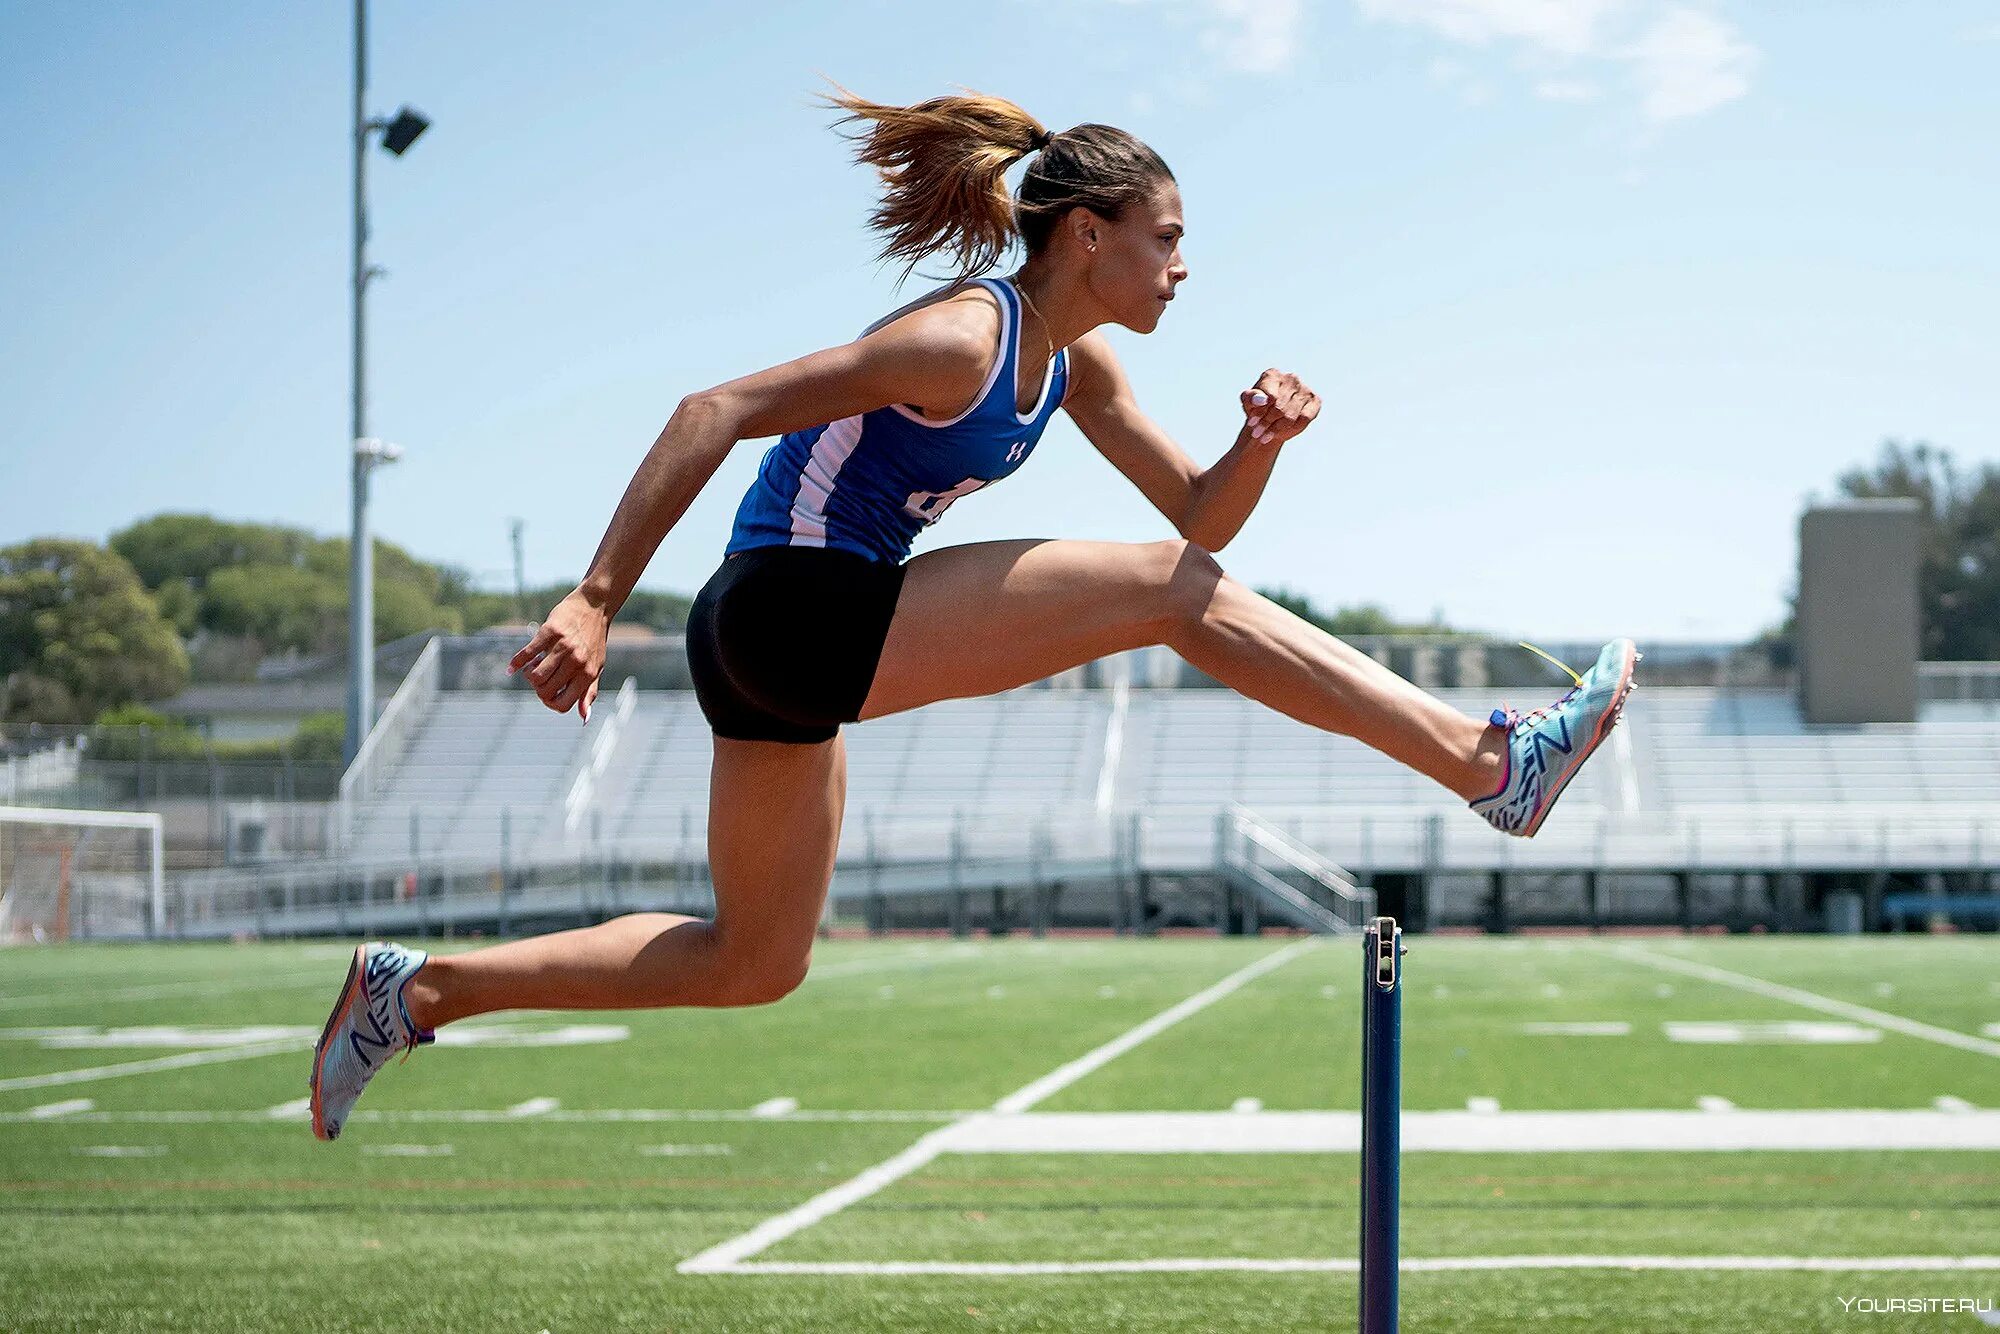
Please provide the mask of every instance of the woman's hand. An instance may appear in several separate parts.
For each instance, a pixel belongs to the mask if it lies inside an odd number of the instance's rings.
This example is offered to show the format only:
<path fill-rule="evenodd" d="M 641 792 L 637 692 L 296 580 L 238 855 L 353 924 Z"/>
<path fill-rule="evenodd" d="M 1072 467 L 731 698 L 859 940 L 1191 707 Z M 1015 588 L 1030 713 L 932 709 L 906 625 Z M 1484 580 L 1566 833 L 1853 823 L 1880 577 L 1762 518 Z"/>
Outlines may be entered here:
<path fill-rule="evenodd" d="M 1253 389 L 1244 391 L 1241 396 L 1246 418 L 1246 430 L 1252 439 L 1261 443 L 1281 444 L 1299 434 L 1316 418 L 1320 405 L 1320 398 L 1294 375 L 1271 368 L 1264 372 Z"/>
<path fill-rule="evenodd" d="M 605 661 L 610 616 L 589 600 L 580 589 L 566 596 L 550 613 L 529 643 L 515 654 L 508 665 L 509 676 L 526 667 L 529 680 L 543 703 L 560 714 L 577 705 L 582 722 L 587 723 Z"/>

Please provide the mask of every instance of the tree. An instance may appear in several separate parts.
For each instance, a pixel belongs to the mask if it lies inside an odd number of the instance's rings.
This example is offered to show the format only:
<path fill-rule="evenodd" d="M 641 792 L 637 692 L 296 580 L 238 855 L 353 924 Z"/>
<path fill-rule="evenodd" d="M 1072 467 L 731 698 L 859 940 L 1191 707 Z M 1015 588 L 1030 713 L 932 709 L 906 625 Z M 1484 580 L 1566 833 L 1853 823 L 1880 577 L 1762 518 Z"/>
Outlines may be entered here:
<path fill-rule="evenodd" d="M 12 722 L 86 722 L 106 708 L 136 700 L 159 699 L 177 693 L 188 681 L 189 662 L 172 625 L 161 617 L 132 566 L 119 554 L 79 540 L 44 538 L 0 549 L 0 719 Z"/>
<path fill-rule="evenodd" d="M 1271 587 L 1256 590 L 1278 605 L 1335 636 L 1355 636 L 1405 634 L 1451 634 L 1458 633 L 1439 623 L 1409 625 L 1398 623 L 1382 608 L 1371 603 L 1339 608 L 1329 612 L 1316 608 L 1307 597 L 1282 587 Z"/>
<path fill-rule="evenodd" d="M 216 569 L 248 565 L 289 566 L 301 565 L 315 538 L 301 530 L 251 523 L 232 523 L 205 515 L 164 513 L 139 521 L 109 537 L 108 545 L 128 560 L 147 589 L 155 591 L 170 580 L 179 579 L 198 591 Z"/>
<path fill-rule="evenodd" d="M 1908 497 L 1919 501 L 1922 511 L 1919 587 L 1922 624 L 1921 655 L 1927 660 L 2000 660 L 2000 467 L 1984 463 L 1973 473 L 1961 472 L 1949 452 L 1921 441 L 1908 445 L 1892 439 L 1885 441 L 1875 467 L 1851 469 L 1837 480 L 1840 491 L 1852 498 Z"/>

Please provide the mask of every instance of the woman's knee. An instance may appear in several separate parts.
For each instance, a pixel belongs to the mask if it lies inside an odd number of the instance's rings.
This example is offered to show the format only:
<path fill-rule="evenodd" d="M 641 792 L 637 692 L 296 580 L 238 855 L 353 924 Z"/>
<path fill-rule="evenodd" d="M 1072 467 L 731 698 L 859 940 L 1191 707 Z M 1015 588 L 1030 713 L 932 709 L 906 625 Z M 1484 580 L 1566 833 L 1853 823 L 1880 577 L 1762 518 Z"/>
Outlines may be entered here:
<path fill-rule="evenodd" d="M 1226 577 L 1214 554 L 1189 540 L 1176 538 L 1146 544 L 1147 586 L 1155 598 L 1156 618 L 1160 625 L 1162 642 L 1173 643 L 1192 627 L 1201 624 L 1213 602 L 1217 590 Z"/>
<path fill-rule="evenodd" d="M 806 976 L 810 965 L 810 946 L 803 951 L 767 946 L 760 948 L 731 948 L 725 943 L 713 1003 L 721 1006 L 736 1007 L 771 1004 L 783 999 L 797 989 Z"/>

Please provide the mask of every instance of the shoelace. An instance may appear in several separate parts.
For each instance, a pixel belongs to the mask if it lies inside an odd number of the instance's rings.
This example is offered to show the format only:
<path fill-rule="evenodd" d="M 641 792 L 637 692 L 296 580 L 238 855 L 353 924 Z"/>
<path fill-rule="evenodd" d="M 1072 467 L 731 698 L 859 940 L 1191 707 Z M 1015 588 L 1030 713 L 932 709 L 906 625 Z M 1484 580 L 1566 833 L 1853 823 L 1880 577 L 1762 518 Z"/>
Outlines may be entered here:
<path fill-rule="evenodd" d="M 1506 706 L 1494 709 L 1489 719 L 1490 724 L 1511 730 L 1522 723 L 1532 723 L 1553 712 L 1569 701 L 1584 684 L 1582 677 L 1553 655 L 1525 641 L 1516 641 L 1523 647 L 1561 668 L 1575 683 L 1571 690 L 1553 704 L 1543 706 L 1523 715 Z"/>
<path fill-rule="evenodd" d="M 411 1041 L 404 1047 L 398 1064 L 406 1063 L 410 1057 L 419 1046 L 433 1043 L 435 1039 L 435 1030 L 413 1030 Z"/>

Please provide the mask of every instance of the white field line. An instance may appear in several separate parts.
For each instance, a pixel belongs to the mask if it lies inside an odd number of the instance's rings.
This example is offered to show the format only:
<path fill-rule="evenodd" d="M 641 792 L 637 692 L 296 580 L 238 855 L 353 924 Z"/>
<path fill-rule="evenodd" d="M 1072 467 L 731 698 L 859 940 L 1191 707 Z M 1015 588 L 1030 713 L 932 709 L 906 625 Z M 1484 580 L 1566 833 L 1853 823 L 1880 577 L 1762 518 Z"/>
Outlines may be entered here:
<path fill-rule="evenodd" d="M 998 1101 L 991 1110 L 1000 1114 L 1022 1112 L 1081 1079 L 1121 1055 L 1258 978 L 1282 966 L 1317 942 L 1310 936 L 1262 958 L 1175 1005 L 1103 1045 Z"/>
<path fill-rule="evenodd" d="M 1405 1112 L 1401 1119 L 1401 1149 L 1406 1153 L 1742 1152 L 1753 1151 L 2000 1150 L 2000 1112 L 1849 1110 L 1736 1110 L 1725 1111 Z M 975 1154 L 1308 1154 L 1357 1152 L 1362 1123 L 1358 1112 L 1241 1112 L 1042 1113 L 974 1117 L 935 1133 L 940 1152 Z"/>
<path fill-rule="evenodd" d="M 946 964 L 983 961 L 987 956 L 975 947 L 968 950 L 913 957 L 871 958 L 833 963 L 812 968 L 808 971 L 807 980 L 863 976 L 899 971 L 925 971 Z"/>
<path fill-rule="evenodd" d="M 947 1136 L 956 1128 L 986 1119 L 976 1116 L 930 1132 L 898 1154 L 785 1213 L 769 1218 L 754 1228 L 684 1260 L 677 1271 L 694 1274 L 729 1272 L 744 1260 L 926 1166 L 945 1150 Z M 992 1112 L 1003 1116 L 1019 1113 L 1081 1079 L 1141 1043 L 1296 957 L 1317 942 L 1309 937 L 1263 957 L 995 1103 Z"/>
<path fill-rule="evenodd" d="M 1401 1145 L 1406 1152 L 1555 1153 L 1561 1152 L 1742 1151 L 2000 1150 L 2000 1110 L 1738 1109 L 1731 1111 L 1623 1110 L 1474 1113 L 1451 1111 L 1404 1112 Z M 536 1120 L 599 1124 L 817 1124 L 833 1122 L 950 1123 L 937 1148 L 939 1153 L 1353 1153 L 1360 1143 L 1359 1113 L 1337 1111 L 1034 1113 L 994 1116 L 972 1111 L 800 1111 L 779 1117 L 758 1116 L 745 1109 L 552 1110 Z M 301 1114 L 294 1103 L 262 1111 L 80 1111 L 60 1118 L 70 1124 L 287 1124 Z M 519 1120 L 509 1109 L 358 1111 L 351 1121 L 379 1124 L 500 1124 Z M 46 1119 L 31 1111 L 0 1113 L 0 1124 L 24 1124 Z"/>
<path fill-rule="evenodd" d="M 27 1114 L 29 1118 L 38 1120 L 69 1116 L 75 1114 L 94 1110 L 95 1104 L 92 1099 L 80 1098 L 45 1104 L 29 1109 Z"/>
<path fill-rule="evenodd" d="M 189 996 L 316 987 L 337 988 L 338 980 L 330 974 L 304 977 L 292 971 L 283 977 L 259 980 L 162 982 L 111 990 L 94 990 L 78 987 L 63 991 L 0 996 L 0 1010 L 20 1007 L 68 1004 L 98 1004 L 106 1001 L 147 1000 Z M 962 952 L 951 951 L 918 957 L 868 958 L 824 965 L 811 970 L 808 977 L 828 979 L 890 971 L 925 970 L 944 964 L 973 961 L 985 957 L 975 949 Z M 346 958 L 352 951 L 343 951 L 340 957 Z"/>
<path fill-rule="evenodd" d="M 739 1109 L 616 1109 L 560 1110 L 537 1115 L 537 1121 L 580 1123 L 715 1123 L 796 1124 L 847 1123 L 949 1123 L 980 1114 L 970 1109 L 908 1110 L 827 1110 L 805 1109 L 773 1117 Z M 66 1120 L 95 1123 L 249 1124 L 260 1123 L 282 1124 L 286 1118 L 304 1114 L 306 1100 L 300 1099 L 261 1111 L 219 1110 L 146 1110 L 73 1113 Z M 353 1113 L 349 1123 L 501 1123 L 518 1119 L 507 1109 L 435 1110 L 399 1111 L 364 1110 Z M 0 1112 L 0 1124 L 15 1124 L 37 1119 L 29 1112 Z"/>
<path fill-rule="evenodd" d="M 28 1006 L 49 1006 L 62 1004 L 93 1005 L 108 1001 L 164 999 L 171 997 L 304 988 L 314 986 L 325 986 L 331 991 L 339 984 L 324 977 L 302 978 L 295 975 L 281 979 L 229 982 L 185 982 L 156 984 L 105 991 L 75 988 L 66 991 L 0 997 L 0 1010 Z"/>
<path fill-rule="evenodd" d="M 1640 1271 L 1982 1272 L 2000 1270 L 2000 1255 L 1951 1256 L 1829 1257 L 1798 1256 L 1516 1255 L 1401 1259 L 1402 1273 L 1584 1269 Z M 749 1262 L 710 1272 L 738 1274 L 845 1275 L 878 1276 L 907 1275 L 1017 1276 L 1126 1273 L 1183 1273 L 1225 1271 L 1281 1273 L 1358 1272 L 1358 1261 L 1351 1259 L 1174 1258 L 1115 1261 L 1038 1262 Z"/>
<path fill-rule="evenodd" d="M 751 1116 L 760 1119 L 768 1119 L 782 1117 L 798 1110 L 799 1102 L 797 1098 L 788 1096 L 778 1096 L 760 1102 L 749 1109 Z"/>
<path fill-rule="evenodd" d="M 542 1096 L 529 1099 L 509 1107 L 506 1113 L 513 1118 L 541 1118 L 558 1109 L 560 1105 L 559 1099 L 548 1096 Z"/>
<path fill-rule="evenodd" d="M 0 1091 L 58 1086 L 244 1059 L 310 1049 L 310 1039 L 264 1043 L 250 1046 L 201 1051 L 113 1065 L 55 1072 L 39 1075 L 0 1079 Z"/>
<path fill-rule="evenodd" d="M 1612 950 L 1614 956 L 1756 994 L 1870 1024 L 1908 1036 L 1982 1055 L 2000 1057 L 2000 1042 L 1930 1025 L 1889 1013 L 1714 966 L 1660 954 L 1636 946 L 1624 945 Z"/>

